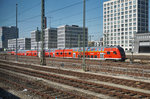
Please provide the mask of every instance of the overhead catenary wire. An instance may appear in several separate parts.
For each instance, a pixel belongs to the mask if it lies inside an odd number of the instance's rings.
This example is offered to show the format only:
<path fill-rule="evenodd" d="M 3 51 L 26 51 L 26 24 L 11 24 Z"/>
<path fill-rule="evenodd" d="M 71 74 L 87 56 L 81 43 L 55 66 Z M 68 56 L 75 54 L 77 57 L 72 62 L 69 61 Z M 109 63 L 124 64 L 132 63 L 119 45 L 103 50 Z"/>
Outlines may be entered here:
<path fill-rule="evenodd" d="M 56 9 L 55 10 L 47 11 L 46 14 L 52 13 L 63 10 L 67 8 L 72 7 L 79 4 L 82 4 L 81 0 L 80 2 L 77 2 L 70 5 L 68 5 L 64 7 Z M 23 22 L 24 21 L 36 18 L 36 17 L 40 17 L 40 14 L 34 16 L 21 20 L 19 20 L 19 22 Z M 90 0 L 86 0 L 88 1 Z"/>
<path fill-rule="evenodd" d="M 69 6 L 62 7 L 65 9 L 59 9 L 58 9 L 47 12 L 47 13 L 54 13 L 58 11 L 56 10 L 61 11 L 63 10 L 71 7 L 76 5 L 82 4 L 83 2 L 82 3 L 80 2 L 81 3 L 77 2 L 75 3 L 74 3 Z M 31 21 L 31 19 L 35 19 L 37 17 L 38 19 L 38 15 L 37 15 L 30 17 L 26 19 L 21 20 L 17 21 L 20 23 L 29 21 L 30 23 Z M 95 21 L 95 20 L 100 18 L 101 17 L 97 18 L 96 17 L 92 18 L 86 19 L 87 23 Z M 93 10 L 101 7 L 102 6 L 98 7 L 94 7 L 89 9 L 88 8 L 86 12 L 93 11 Z M 73 17 L 76 15 L 74 14 L 71 16 L 72 15 L 61 18 L 61 20 L 64 20 L 68 18 L 69 17 Z M 81 22 L 82 20 L 82 19 L 78 21 L 74 21 L 73 23 Z M 53 19 L 53 23 L 56 24 L 54 22 L 58 21 L 56 20 L 54 21 Z M 26 9 L 26 12 L 28 12 L 28 9 Z M 78 15 L 79 15 L 79 13 L 75 14 Z M 62 22 L 65 24 L 68 24 L 66 23 Z M 81 14 L 83 13 L 81 12 L 80 12 Z M 20 15 L 22 15 L 21 12 Z M 32 24 L 34 22 L 33 20 Z M 86 0 L 89 1 L 91 0 Z M 37 3 L 36 5 L 38 5 Z M 60 20 L 59 18 L 58 20 Z M 74 4 L 75 5 L 73 5 L 73 4 Z M 53 11 L 54 11 L 55 12 L 53 12 Z M 103 16 L 102 15 L 102 17 L 103 17 Z M 69 23 L 70 23 L 70 22 L 69 21 Z M 94 26 L 94 25 L 93 24 L 93 26 Z M 30 30 L 31 30 L 31 29 L 30 28 Z M 72 5 L 72 6 L 71 6 L 71 5 Z"/>
<path fill-rule="evenodd" d="M 36 4 L 31 7 L 26 9 L 22 11 L 24 13 L 19 12 L 18 15 L 19 16 L 26 13 L 27 12 L 40 5 L 41 2 L 40 2 Z M 16 14 L 12 15 L 2 21 L 3 22 L 5 22 L 13 18 L 15 19 L 15 15 Z"/>
<path fill-rule="evenodd" d="M 58 11 L 63 10 L 70 7 L 84 3 L 81 1 L 79 2 L 77 2 L 66 6 L 55 10 L 49 11 L 46 13 L 53 13 Z M 37 15 L 30 17 L 27 18 L 22 20 L 18 20 L 19 23 L 24 22 L 26 22 L 32 19 L 34 19 L 40 17 L 40 13 L 39 15 Z M 40 4 L 38 3 L 34 6 L 32 7 L 35 7 Z M 28 10 L 29 9 L 30 11 L 29 7 L 28 9 L 24 10 L 26 13 Z M 15 22 L 10 23 L 13 25 L 14 23 Z M 89 1 L 91 0 L 86 0 Z M 95 9 L 94 7 L 93 10 Z M 99 8 L 98 6 L 97 8 Z M 20 13 L 19 15 L 21 15 Z M 59 18 L 58 20 L 60 20 Z M 89 10 L 90 10 L 90 9 L 89 8 Z M 82 13 L 82 12 L 81 11 L 81 13 Z M 77 13 L 77 15 L 78 15 L 78 14 Z M 61 20 L 62 20 L 62 19 L 61 18 Z"/>

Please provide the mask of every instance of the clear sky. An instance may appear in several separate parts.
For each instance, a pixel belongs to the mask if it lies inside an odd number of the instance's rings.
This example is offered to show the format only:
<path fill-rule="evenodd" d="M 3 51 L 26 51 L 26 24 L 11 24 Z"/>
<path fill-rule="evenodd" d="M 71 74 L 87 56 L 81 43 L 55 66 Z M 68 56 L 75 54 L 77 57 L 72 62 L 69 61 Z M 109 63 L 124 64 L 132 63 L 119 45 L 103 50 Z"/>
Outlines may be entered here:
<path fill-rule="evenodd" d="M 0 0 L 0 26 L 15 26 L 16 22 L 15 18 L 16 12 L 16 3 L 18 3 L 18 13 L 19 13 L 18 17 L 19 37 L 30 37 L 30 35 L 31 31 L 35 31 L 38 26 L 40 30 L 41 28 L 41 0 Z M 83 26 L 83 0 L 45 0 L 45 15 L 47 18 L 47 25 L 49 28 L 51 23 L 51 27 L 56 27 L 67 24 L 70 25 L 76 25 Z M 86 0 L 86 27 L 88 27 L 89 33 L 89 35 L 92 35 L 92 40 L 98 40 L 101 36 L 102 38 L 103 28 L 103 2 L 109 0 Z"/>

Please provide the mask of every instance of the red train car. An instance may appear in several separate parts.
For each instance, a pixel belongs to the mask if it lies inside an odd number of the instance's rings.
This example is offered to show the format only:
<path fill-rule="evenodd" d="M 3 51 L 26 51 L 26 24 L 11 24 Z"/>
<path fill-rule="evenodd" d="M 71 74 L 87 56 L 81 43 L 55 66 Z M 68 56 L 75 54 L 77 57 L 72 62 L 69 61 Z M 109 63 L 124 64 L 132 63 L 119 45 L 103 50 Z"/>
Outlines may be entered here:
<path fill-rule="evenodd" d="M 88 59 L 103 60 L 119 60 L 124 61 L 126 58 L 125 53 L 123 49 L 124 48 L 122 48 L 118 46 L 114 47 L 89 47 L 85 48 L 85 58 Z M 45 56 L 50 57 L 68 58 L 82 58 L 83 56 L 83 49 L 81 48 L 74 48 L 70 49 L 57 49 L 45 50 Z M 19 52 L 18 55 L 34 56 L 36 56 L 41 53 L 37 53 L 37 51 L 31 50 L 29 51 Z M 15 55 L 15 52 L 10 52 L 14 55 Z"/>

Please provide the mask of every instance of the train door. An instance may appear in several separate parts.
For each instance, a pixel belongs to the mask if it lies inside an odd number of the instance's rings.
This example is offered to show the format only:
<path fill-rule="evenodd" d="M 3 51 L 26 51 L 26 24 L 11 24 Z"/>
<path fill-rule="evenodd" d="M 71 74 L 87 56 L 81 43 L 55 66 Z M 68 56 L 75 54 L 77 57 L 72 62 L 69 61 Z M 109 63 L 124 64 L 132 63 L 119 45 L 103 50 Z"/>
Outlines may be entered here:
<path fill-rule="evenodd" d="M 55 57 L 55 53 L 53 53 L 53 57 Z"/>
<path fill-rule="evenodd" d="M 73 58 L 77 57 L 76 56 L 76 53 L 73 53 Z"/>
<path fill-rule="evenodd" d="M 39 50 L 38 55 L 38 57 L 41 57 L 41 52 Z"/>
<path fill-rule="evenodd" d="M 100 53 L 100 59 L 103 60 L 104 60 L 104 53 Z"/>

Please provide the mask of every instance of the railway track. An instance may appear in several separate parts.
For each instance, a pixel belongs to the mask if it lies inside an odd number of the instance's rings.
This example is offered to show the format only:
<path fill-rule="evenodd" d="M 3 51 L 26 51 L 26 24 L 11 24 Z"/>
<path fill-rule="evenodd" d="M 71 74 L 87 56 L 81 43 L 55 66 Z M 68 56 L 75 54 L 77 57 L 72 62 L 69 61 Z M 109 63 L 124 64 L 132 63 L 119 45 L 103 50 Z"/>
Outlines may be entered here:
<path fill-rule="evenodd" d="M 150 70 L 149 68 L 150 66 L 144 66 L 143 67 L 144 68 L 145 67 L 145 69 L 141 69 L 143 68 L 142 67 L 143 66 L 141 66 L 129 65 L 129 63 L 126 67 L 124 63 L 123 64 L 119 63 L 116 63 L 119 65 L 117 65 L 114 63 L 113 62 L 111 66 L 110 63 L 107 63 L 107 65 L 99 65 L 100 63 L 98 64 L 96 63 L 92 65 L 87 64 L 89 65 L 87 65 L 87 70 L 91 71 L 92 72 L 100 72 L 113 74 L 122 75 L 126 75 L 130 76 L 141 77 L 150 78 Z M 76 63 L 78 62 L 78 60 L 76 61 L 75 59 L 75 61 L 71 59 L 63 59 L 53 58 L 51 59 L 47 59 L 47 65 L 60 67 L 74 69 L 82 69 L 82 67 L 80 63 Z M 24 57 L 23 60 L 22 58 L 23 62 L 29 62 L 30 59 L 30 63 L 34 63 L 35 61 L 35 63 L 40 62 L 37 57 L 37 60 L 35 60 L 31 59 L 31 57 L 25 61 Z M 60 61 L 64 61 L 65 62 L 60 62 Z M 55 59 L 55 63 L 53 60 Z M 97 64 L 98 65 L 94 65 L 96 64 Z M 79 61 L 81 61 L 80 59 Z M 69 62 L 70 61 L 72 62 Z M 72 63 L 73 62 L 75 63 Z M 113 65 L 114 64 L 116 65 Z M 132 68 L 133 67 L 135 68 Z"/>
<path fill-rule="evenodd" d="M 32 65 L 23 64 L 19 63 L 18 65 L 18 63 L 10 62 L 2 61 L 0 60 L 1 63 L 5 63 L 1 65 L 14 65 L 20 67 L 27 68 L 31 69 L 38 70 L 51 73 L 56 73 L 62 75 L 60 74 L 74 76 L 76 77 L 90 79 L 95 79 L 101 81 L 113 83 L 117 84 L 124 85 L 131 87 L 131 86 L 137 88 L 146 89 L 150 90 L 150 84 L 145 82 L 130 80 L 116 78 L 112 77 L 97 75 L 84 73 L 73 71 L 68 71 L 54 68 L 44 67 Z"/>
<path fill-rule="evenodd" d="M 138 69 L 147 69 L 145 70 L 149 69 L 150 71 L 150 65 L 148 64 L 143 64 L 135 63 L 131 65 L 130 63 L 122 62 L 116 62 L 108 61 L 92 60 L 86 60 L 86 64 L 91 65 L 98 65 L 102 66 L 117 67 L 125 68 Z M 75 64 L 77 65 L 80 64 L 82 64 L 82 60 L 80 59 L 74 59 L 58 58 L 47 58 L 49 57 L 46 58 L 47 64 L 54 64 L 58 62 L 69 63 L 67 64 L 71 63 L 69 64 Z M 40 64 L 39 58 L 38 57 L 26 56 L 19 56 L 19 61 L 26 62 L 31 62 L 33 63 Z M 11 60 L 15 60 L 15 56 L 11 55 L 7 55 L 6 57 L 7 57 L 6 59 L 9 60 L 9 59 Z M 5 59 L 4 56 L 3 55 L 3 59 Z M 77 64 L 76 64 L 77 62 L 79 64 Z"/>
<path fill-rule="evenodd" d="M 48 99 L 57 99 L 55 98 L 62 99 L 86 99 L 85 97 L 77 95 L 71 93 L 56 89 L 57 88 L 53 88 L 49 86 L 42 84 L 42 83 L 29 80 L 26 79 L 29 79 L 22 76 L 20 77 L 13 74 L 11 75 L 10 71 L 9 73 L 6 73 L 5 71 L 5 73 L 1 71 L 0 74 L 4 76 L 1 76 L 0 79 L 2 82 L 10 84 L 10 86 L 12 86 L 17 89 L 20 90 L 26 89 L 31 92 L 41 97 L 41 98 Z"/>
<path fill-rule="evenodd" d="M 12 65 L 10 62 L 11 65 L 4 63 L 1 62 L 0 68 L 12 71 L 21 73 L 32 76 L 38 77 L 49 80 L 55 82 L 64 84 L 75 87 L 80 88 L 86 90 L 92 91 L 96 93 L 100 93 L 108 95 L 112 97 L 123 98 L 130 98 L 134 99 L 143 98 L 149 98 L 150 96 L 150 94 L 141 92 L 139 92 L 131 90 L 124 89 L 111 86 L 101 84 L 93 83 L 95 82 L 84 81 L 79 79 L 64 77 L 59 75 L 47 73 L 35 70 L 36 69 L 34 66 L 34 70 L 28 69 L 32 67 L 31 66 L 27 66 L 29 68 L 22 68 L 22 64 L 20 64 L 17 63 Z M 98 76 L 90 74 L 89 75 L 87 74 L 81 73 L 81 74 L 77 72 L 71 72 L 63 70 L 53 69 L 42 67 L 41 68 L 37 67 L 37 69 L 41 70 L 43 68 L 48 71 L 50 72 L 54 71 L 52 72 L 58 73 L 71 75 L 75 76 L 86 77 L 91 79 L 95 79 L 100 80 L 101 76 Z M 135 82 L 129 80 L 125 81 L 126 80 L 121 79 L 120 78 L 120 83 L 119 82 L 119 81 L 117 82 L 117 79 L 113 78 L 110 80 L 108 79 L 106 80 L 111 81 L 113 79 L 113 82 L 116 82 L 119 84 L 121 84 L 123 85 L 124 84 L 130 81 L 130 85 L 127 86 L 129 86 L 133 84 L 137 87 L 139 88 L 143 88 L 143 85 L 149 88 L 146 90 L 149 90 L 150 86 L 149 86 L 150 84 L 148 83 L 141 82 L 135 83 L 138 85 L 136 85 L 134 84 Z M 138 84 L 142 83 L 141 84 L 141 86 Z M 16 66 L 17 64 L 19 65 L 17 66 Z M 33 69 L 33 67 L 31 68 Z"/>

